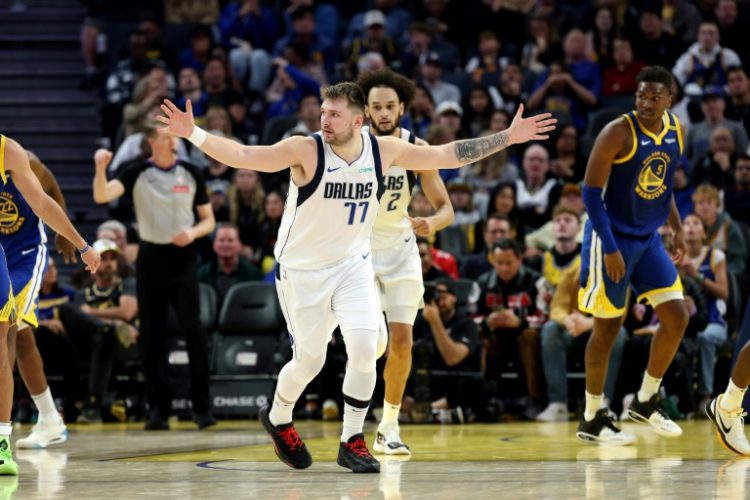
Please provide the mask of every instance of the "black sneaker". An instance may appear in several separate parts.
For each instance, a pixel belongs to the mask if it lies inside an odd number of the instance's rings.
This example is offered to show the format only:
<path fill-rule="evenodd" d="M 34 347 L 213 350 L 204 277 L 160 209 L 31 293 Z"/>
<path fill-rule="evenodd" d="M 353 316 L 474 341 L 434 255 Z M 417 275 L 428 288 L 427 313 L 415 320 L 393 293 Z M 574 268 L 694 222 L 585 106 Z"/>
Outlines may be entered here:
<path fill-rule="evenodd" d="M 576 434 L 577 438 L 583 442 L 596 444 L 624 446 L 633 444 L 636 440 L 635 435 L 620 430 L 614 423 L 614 419 L 610 413 L 608 408 L 602 408 L 596 412 L 595 418 L 587 422 L 582 414 Z"/>
<path fill-rule="evenodd" d="M 304 469 L 310 467 L 312 463 L 312 458 L 305 445 L 291 422 L 283 425 L 275 426 L 270 422 L 268 414 L 269 410 L 269 406 L 265 406 L 259 410 L 259 419 L 270 436 L 274 444 L 275 453 L 280 460 L 289 466 L 296 469 Z"/>
<path fill-rule="evenodd" d="M 161 417 L 157 416 L 151 416 L 147 421 L 144 427 L 144 430 L 151 431 L 168 431 L 170 428 L 169 424 L 167 420 Z"/>
<path fill-rule="evenodd" d="M 349 469 L 356 473 L 380 473 L 380 464 L 371 454 L 368 449 L 364 438 L 364 434 L 360 433 L 353 436 L 345 443 L 341 441 L 337 461 L 338 465 Z"/>
<path fill-rule="evenodd" d="M 215 417 L 210 413 L 194 413 L 193 420 L 197 425 L 200 430 L 216 425 L 217 421 Z"/>
<path fill-rule="evenodd" d="M 659 394 L 654 394 L 648 401 L 640 402 L 637 393 L 628 409 L 628 416 L 634 421 L 647 424 L 651 426 L 657 434 L 666 437 L 676 437 L 682 435 L 682 429 L 673 421 L 669 417 L 661 405 L 661 400 Z"/>

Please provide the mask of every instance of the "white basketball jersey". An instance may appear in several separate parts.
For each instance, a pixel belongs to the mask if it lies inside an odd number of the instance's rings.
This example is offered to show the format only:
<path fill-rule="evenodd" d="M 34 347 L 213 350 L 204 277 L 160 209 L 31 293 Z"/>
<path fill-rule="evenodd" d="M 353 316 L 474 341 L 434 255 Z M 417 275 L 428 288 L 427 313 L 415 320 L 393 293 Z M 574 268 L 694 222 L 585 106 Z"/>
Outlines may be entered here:
<path fill-rule="evenodd" d="M 277 262 L 288 269 L 316 270 L 328 267 L 357 253 L 361 253 L 365 258 L 371 250 L 370 239 L 372 227 L 378 212 L 379 201 L 384 189 L 380 154 L 375 137 L 363 130 L 361 134 L 363 148 L 360 156 L 350 165 L 335 153 L 329 144 L 324 142 L 320 133 L 312 135 L 318 146 L 318 161 L 313 179 L 306 186 L 298 187 L 290 180 L 289 190 L 274 252 Z"/>
<path fill-rule="evenodd" d="M 417 178 L 413 172 L 396 166 L 390 166 L 384 180 L 386 190 L 382 198 L 381 203 L 373 229 L 372 238 L 372 249 L 379 249 L 392 247 L 401 239 L 407 238 L 413 235 L 411 224 L 408 218 L 408 209 L 411 199 L 412 191 Z M 401 128 L 401 139 L 406 140 L 413 144 L 415 143 L 415 136 L 408 130 Z"/>

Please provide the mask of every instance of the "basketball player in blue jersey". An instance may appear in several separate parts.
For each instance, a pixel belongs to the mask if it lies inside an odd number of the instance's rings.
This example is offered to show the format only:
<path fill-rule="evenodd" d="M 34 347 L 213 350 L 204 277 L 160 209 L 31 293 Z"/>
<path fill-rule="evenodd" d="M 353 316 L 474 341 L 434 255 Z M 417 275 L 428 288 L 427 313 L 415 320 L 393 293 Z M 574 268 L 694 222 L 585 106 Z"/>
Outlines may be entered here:
<path fill-rule="evenodd" d="M 12 175 L 8 175 L 5 187 L 0 195 L 0 200 L 8 217 L 0 222 L 0 242 L 5 252 L 16 303 L 17 325 L 10 328 L 11 345 L 15 347 L 15 353 L 11 351 L 11 362 L 17 359 L 20 374 L 39 411 L 38 420 L 30 435 L 15 442 L 18 448 L 45 448 L 50 445 L 62 443 L 67 439 L 66 427 L 56 408 L 44 373 L 42 359 L 36 345 L 32 328 L 39 326 L 36 314 L 38 295 L 47 262 L 47 240 L 44 225 L 34 213 L 14 183 Z M 34 154 L 29 153 L 30 166 L 45 192 L 65 210 L 65 202 L 60 189 L 53 175 Z M 75 262 L 76 248 L 58 233 L 55 243 L 66 262 Z"/>
<path fill-rule="evenodd" d="M 31 169 L 28 154 L 17 142 L 0 135 L 0 188 L 4 193 L 8 187 L 8 176 L 12 174 L 13 183 L 35 214 L 57 232 L 74 244 L 78 248 L 82 259 L 90 272 L 94 273 L 98 267 L 100 260 L 99 254 L 91 248 L 75 229 L 60 206 L 45 193 L 36 176 Z M 18 468 L 12 457 L 10 443 L 11 425 L 10 421 L 13 391 L 13 380 L 8 342 L 10 325 L 16 322 L 16 302 L 14 297 L 4 251 L 0 245 L 0 475 L 18 475 Z M 18 215 L 8 203 L 1 203 L 2 212 L 0 220 L 4 223 Z"/>
<path fill-rule="evenodd" d="M 658 392 L 661 380 L 676 352 L 688 322 L 688 314 L 683 298 L 682 287 L 673 261 L 678 262 L 684 253 L 685 245 L 681 222 L 673 197 L 673 178 L 677 161 L 683 150 L 683 131 L 677 117 L 667 111 L 671 104 L 672 75 L 664 68 L 654 66 L 645 68 L 637 75 L 636 110 L 621 116 L 608 124 L 597 137 L 588 164 L 583 185 L 583 199 L 590 218 L 585 227 L 581 264 L 579 309 L 594 316 L 594 327 L 585 352 L 586 380 L 586 406 L 576 435 L 581 441 L 602 444 L 627 445 L 635 443 L 635 436 L 618 428 L 601 400 L 610 352 L 625 312 L 628 288 L 632 286 L 639 302 L 648 301 L 659 317 L 660 324 L 652 340 L 650 354 L 641 387 L 627 411 L 632 420 L 649 424 L 659 435 L 670 437 L 680 436 L 682 431 L 661 408 Z M 673 254 L 671 259 L 664 248 L 657 230 L 666 220 L 673 232 Z"/>
<path fill-rule="evenodd" d="M 382 418 L 377 430 L 374 451 L 388 455 L 411 455 L 411 450 L 400 438 L 398 416 L 412 361 L 413 325 L 424 294 L 421 264 L 415 236 L 427 238 L 454 222 L 454 214 L 448 193 L 438 171 L 420 171 L 419 176 L 422 190 L 436 211 L 432 217 L 419 217 L 412 219 L 408 216 L 408 208 L 416 178 L 415 173 L 392 165 L 385 177 L 386 190 L 375 221 L 371 238 L 373 267 L 381 294 L 381 305 L 388 321 L 388 353 L 384 369 L 385 395 Z M 415 92 L 415 83 L 390 70 L 386 69 L 360 75 L 357 81 L 366 98 L 365 112 L 370 123 L 369 131 L 376 137 L 392 136 L 419 145 L 428 144 L 398 125 Z"/>
<path fill-rule="evenodd" d="M 365 99 L 360 88 L 352 82 L 345 82 L 322 89 L 321 132 L 308 137 L 291 137 L 271 146 L 244 146 L 208 133 L 194 124 L 191 101 L 186 101 L 186 112 L 165 99 L 159 120 L 167 125 L 161 131 L 186 138 L 208 155 L 227 165 L 265 172 L 279 172 L 291 166 L 290 186 L 275 251 L 277 263 L 276 286 L 292 343 L 294 357 L 280 371 L 272 406 L 261 408 L 260 419 L 273 441 L 277 457 L 293 468 L 308 468 L 313 460 L 292 422 L 293 407 L 308 383 L 318 374 L 324 363 L 327 344 L 335 327 L 339 324 L 345 341 L 348 360 L 343 383 L 344 415 L 337 464 L 356 472 L 380 472 L 379 462 L 369 453 L 362 430 L 376 380 L 375 367 L 381 317 L 374 282 L 370 237 L 384 187 L 383 178 L 392 164 L 411 170 L 432 170 L 458 167 L 476 161 L 513 144 L 546 138 L 556 122 L 549 113 L 524 119 L 521 105 L 509 129 L 494 135 L 437 146 L 417 146 L 394 137 L 375 137 L 363 131 Z"/>

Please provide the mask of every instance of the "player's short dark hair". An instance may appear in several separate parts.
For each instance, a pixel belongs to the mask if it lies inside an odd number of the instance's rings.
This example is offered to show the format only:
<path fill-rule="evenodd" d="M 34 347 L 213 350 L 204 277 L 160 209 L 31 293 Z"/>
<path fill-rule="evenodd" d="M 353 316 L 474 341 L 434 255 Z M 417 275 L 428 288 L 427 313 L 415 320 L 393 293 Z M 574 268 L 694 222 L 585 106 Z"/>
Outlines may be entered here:
<path fill-rule="evenodd" d="M 642 69 L 638 74 L 636 78 L 636 83 L 639 84 L 643 82 L 656 83 L 662 83 L 671 95 L 671 91 L 674 79 L 670 71 L 663 67 L 654 65 L 655 66 L 648 66 Z"/>
<path fill-rule="evenodd" d="M 396 93 L 401 103 L 407 108 L 414 97 L 416 88 L 414 83 L 407 78 L 387 68 L 361 74 L 356 82 L 361 89 L 366 101 L 368 100 L 371 89 L 380 87 L 393 89 Z"/>
<path fill-rule="evenodd" d="M 523 247 L 521 243 L 513 239 L 507 238 L 503 238 L 493 243 L 491 248 L 492 252 L 499 250 L 504 251 L 511 250 L 517 257 L 521 257 L 523 254 Z"/>
<path fill-rule="evenodd" d="M 364 114 L 365 98 L 359 86 L 353 82 L 342 82 L 337 84 L 324 87 L 321 90 L 321 100 L 326 100 L 345 99 L 349 108 L 360 114 Z"/>

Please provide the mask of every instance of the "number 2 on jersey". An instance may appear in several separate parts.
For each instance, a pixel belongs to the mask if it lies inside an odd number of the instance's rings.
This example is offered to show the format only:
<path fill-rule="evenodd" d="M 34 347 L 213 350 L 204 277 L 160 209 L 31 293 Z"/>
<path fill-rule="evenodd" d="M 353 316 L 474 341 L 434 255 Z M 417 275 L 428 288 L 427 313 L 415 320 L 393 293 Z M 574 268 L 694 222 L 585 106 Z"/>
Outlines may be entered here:
<path fill-rule="evenodd" d="M 396 192 L 392 193 L 391 199 L 388 203 L 387 207 L 387 211 L 393 211 L 397 209 L 397 205 L 396 204 L 398 200 L 399 200 L 401 196 L 401 192 Z"/>
<path fill-rule="evenodd" d="M 348 225 L 353 225 L 358 205 L 362 208 L 362 212 L 361 217 L 359 222 L 364 223 L 369 205 L 369 201 L 362 201 L 358 203 L 354 202 L 347 202 L 343 205 L 350 208 L 349 218 L 348 221 Z"/>

